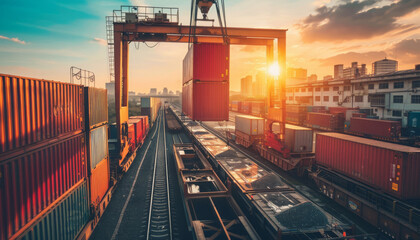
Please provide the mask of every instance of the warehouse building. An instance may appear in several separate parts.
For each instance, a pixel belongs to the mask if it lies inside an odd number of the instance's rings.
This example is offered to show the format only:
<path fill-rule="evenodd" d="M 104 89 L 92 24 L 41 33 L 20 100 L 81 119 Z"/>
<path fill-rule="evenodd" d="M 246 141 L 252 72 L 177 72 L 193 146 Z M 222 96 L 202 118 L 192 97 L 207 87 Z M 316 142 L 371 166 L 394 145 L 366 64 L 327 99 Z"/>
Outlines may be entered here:
<path fill-rule="evenodd" d="M 340 106 L 344 107 L 364 109 L 370 115 L 374 115 L 382 119 L 397 120 L 401 120 L 403 127 L 406 125 L 408 112 L 413 111 L 420 111 L 420 65 L 416 65 L 415 69 L 400 71 L 379 75 L 372 75 L 355 78 L 313 82 L 291 86 L 287 86 L 287 104 L 299 104 L 317 106 L 335 107 Z"/>

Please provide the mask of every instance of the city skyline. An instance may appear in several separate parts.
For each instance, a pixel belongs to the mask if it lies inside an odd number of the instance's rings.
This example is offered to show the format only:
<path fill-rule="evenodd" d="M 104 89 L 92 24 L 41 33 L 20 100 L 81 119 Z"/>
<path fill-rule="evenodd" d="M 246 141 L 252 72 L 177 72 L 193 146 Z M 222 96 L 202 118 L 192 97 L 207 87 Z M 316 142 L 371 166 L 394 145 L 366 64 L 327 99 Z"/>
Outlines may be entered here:
<path fill-rule="evenodd" d="M 320 80 L 324 75 L 333 75 L 333 64 L 348 64 L 353 61 L 364 63 L 370 68 L 372 62 L 387 57 L 399 61 L 399 69 L 413 69 L 415 64 L 420 63 L 420 2 L 415 0 L 387 1 L 374 0 L 364 1 L 335 1 L 323 0 L 271 1 L 257 2 L 248 0 L 240 1 L 228 1 L 226 6 L 228 26 L 235 27 L 250 27 L 283 28 L 287 29 L 287 67 L 303 68 L 308 70 L 308 75 L 316 74 Z M 76 66 L 95 72 L 98 87 L 104 87 L 109 78 L 104 16 L 109 15 L 121 5 L 173 6 L 173 1 L 132 1 L 75 1 L 70 4 L 63 1 L 44 1 L 40 3 L 25 1 L 4 2 L 0 3 L 5 12 L 0 18 L 9 24 L 0 25 L 0 72 L 68 82 L 68 75 L 70 66 Z M 130 45 L 130 91 L 146 92 L 153 87 L 161 88 L 165 86 L 176 91 L 181 89 L 182 69 L 182 61 L 187 51 L 186 43 L 175 48 L 169 43 L 162 43 L 151 49 L 144 44 Z M 241 46 L 231 46 L 231 90 L 240 90 L 240 78 L 247 75 L 255 76 L 258 71 L 265 70 L 265 47 Z M 188 2 L 179 2 L 176 7 L 180 7 L 180 22 L 184 25 L 188 24 L 189 6 Z M 19 19 L 11 22 L 12 17 L 20 15 Z M 22 10 L 21 5 L 29 6 Z"/>

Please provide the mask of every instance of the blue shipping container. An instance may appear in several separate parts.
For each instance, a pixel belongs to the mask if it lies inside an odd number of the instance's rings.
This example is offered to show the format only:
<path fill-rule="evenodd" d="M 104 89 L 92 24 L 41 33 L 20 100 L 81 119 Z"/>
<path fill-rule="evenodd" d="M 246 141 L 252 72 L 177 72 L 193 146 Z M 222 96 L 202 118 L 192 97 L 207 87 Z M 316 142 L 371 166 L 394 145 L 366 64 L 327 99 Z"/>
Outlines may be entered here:
<path fill-rule="evenodd" d="M 84 181 L 56 206 L 26 231 L 19 238 L 26 240 L 41 239 L 56 239 L 71 240 L 77 237 L 77 236 L 89 220 L 90 211 L 89 206 L 87 186 L 87 181 Z"/>

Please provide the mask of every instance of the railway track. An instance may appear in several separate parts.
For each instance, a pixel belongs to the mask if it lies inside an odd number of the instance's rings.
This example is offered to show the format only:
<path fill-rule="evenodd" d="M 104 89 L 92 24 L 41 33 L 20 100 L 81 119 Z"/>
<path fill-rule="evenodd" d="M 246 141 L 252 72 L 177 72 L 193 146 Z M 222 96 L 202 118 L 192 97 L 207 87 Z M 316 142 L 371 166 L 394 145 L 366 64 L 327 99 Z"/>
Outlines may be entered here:
<path fill-rule="evenodd" d="M 164 111 L 162 111 L 162 121 L 159 122 L 159 131 L 157 137 L 157 144 L 154 161 L 153 173 L 151 191 L 151 197 L 149 205 L 148 223 L 147 230 L 146 239 L 173 239 L 172 232 L 171 201 L 170 203 L 170 191 L 168 179 L 168 159 L 167 155 L 165 126 L 164 115 Z M 160 130 L 163 123 L 163 146 L 161 141 L 159 141 L 161 136 Z M 157 151 L 160 149 L 165 151 Z"/>

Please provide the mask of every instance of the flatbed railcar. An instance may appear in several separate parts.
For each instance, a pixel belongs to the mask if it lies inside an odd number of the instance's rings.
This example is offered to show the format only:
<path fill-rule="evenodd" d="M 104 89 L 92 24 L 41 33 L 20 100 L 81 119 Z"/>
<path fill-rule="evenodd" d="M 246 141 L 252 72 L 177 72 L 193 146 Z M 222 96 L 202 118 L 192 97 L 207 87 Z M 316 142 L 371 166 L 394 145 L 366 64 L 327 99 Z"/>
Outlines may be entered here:
<path fill-rule="evenodd" d="M 231 188 L 232 194 L 239 205 L 251 221 L 256 230 L 263 238 L 274 239 L 295 239 L 302 237 L 309 239 L 340 238 L 347 234 L 351 233 L 352 227 L 343 223 L 326 212 L 296 191 L 282 180 L 276 173 L 259 165 L 239 152 L 231 148 L 223 141 L 202 127 L 197 123 L 186 118 L 182 119 L 179 110 L 174 110 L 175 115 L 178 116 L 178 120 L 182 122 L 185 130 L 189 131 L 194 141 L 198 148 L 209 161 L 222 181 Z"/>
<path fill-rule="evenodd" d="M 176 160 L 177 174 L 181 193 L 184 199 L 184 204 L 189 230 L 195 239 L 203 240 L 208 239 L 253 239 L 258 240 L 260 238 L 230 194 L 229 190 L 222 182 L 212 168 L 212 167 L 201 153 L 199 149 L 192 144 L 174 144 L 173 149 Z"/>

